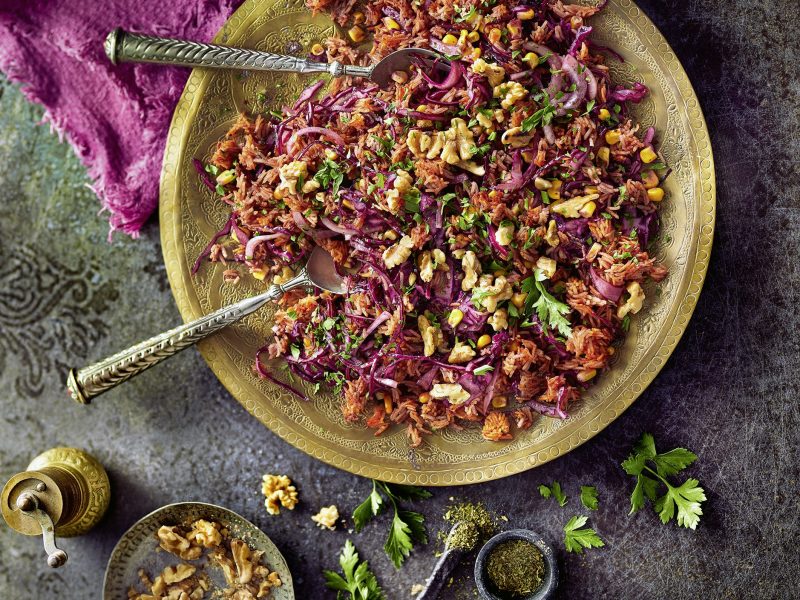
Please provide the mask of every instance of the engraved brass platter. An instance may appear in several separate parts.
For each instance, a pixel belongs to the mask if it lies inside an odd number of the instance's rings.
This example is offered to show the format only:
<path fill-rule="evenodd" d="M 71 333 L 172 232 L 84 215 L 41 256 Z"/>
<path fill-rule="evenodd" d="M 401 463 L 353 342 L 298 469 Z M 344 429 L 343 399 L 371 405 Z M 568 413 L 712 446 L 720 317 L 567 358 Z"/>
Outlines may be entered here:
<path fill-rule="evenodd" d="M 425 445 L 411 451 L 403 428 L 395 428 L 376 438 L 369 429 L 346 424 L 340 415 L 339 400 L 323 393 L 307 404 L 252 373 L 255 352 L 269 336 L 271 313 L 267 308 L 201 344 L 200 351 L 218 378 L 248 411 L 286 441 L 314 457 L 355 474 L 398 483 L 426 485 L 453 485 L 491 480 L 533 468 L 566 453 L 591 438 L 620 415 L 654 379 L 678 343 L 698 300 L 710 257 L 715 219 L 715 176 L 710 140 L 698 100 L 678 59 L 652 22 L 629 0 L 612 0 L 605 11 L 592 19 L 598 43 L 615 48 L 625 59 L 625 63 L 609 60 L 616 82 L 642 81 L 653 93 L 634 110 L 642 124 L 656 126 L 661 150 L 673 171 L 665 187 L 668 195 L 661 212 L 661 234 L 655 253 L 670 269 L 670 276 L 658 287 L 647 287 L 647 307 L 636 318 L 611 370 L 572 407 L 570 419 L 561 421 L 543 417 L 509 443 L 484 442 L 478 429 L 446 430 L 427 437 Z M 227 218 L 222 205 L 202 185 L 191 164 L 194 157 L 206 160 L 239 111 L 247 110 L 261 92 L 270 106 L 288 105 L 312 79 L 296 75 L 193 70 L 175 112 L 165 153 L 161 184 L 160 222 L 164 257 L 175 300 L 184 319 L 188 321 L 264 288 L 246 276 L 238 286 L 223 286 L 221 265 L 204 265 L 196 277 L 189 273 L 195 258 Z M 234 14 L 216 37 L 216 42 L 284 53 L 307 53 L 311 46 L 335 31 L 326 15 L 312 16 L 300 0 L 247 0 Z"/>

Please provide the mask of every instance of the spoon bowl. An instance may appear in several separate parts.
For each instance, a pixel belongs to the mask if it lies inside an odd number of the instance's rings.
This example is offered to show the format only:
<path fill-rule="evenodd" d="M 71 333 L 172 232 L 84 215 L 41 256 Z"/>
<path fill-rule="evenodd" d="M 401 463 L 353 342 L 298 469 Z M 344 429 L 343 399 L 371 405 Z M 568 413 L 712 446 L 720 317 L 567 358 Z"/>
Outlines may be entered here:
<path fill-rule="evenodd" d="M 331 255 L 327 251 L 316 245 L 305 267 L 306 272 L 309 280 L 313 285 L 319 288 L 335 294 L 341 295 L 347 293 L 347 281 L 337 271 L 335 263 Z"/>
<path fill-rule="evenodd" d="M 392 82 L 392 74 L 398 71 L 408 71 L 412 65 L 418 65 L 421 63 L 432 70 L 436 64 L 446 69 L 447 62 L 441 54 L 427 49 L 419 48 L 406 48 L 395 51 L 388 55 L 376 64 L 371 70 L 369 78 L 383 88 L 388 87 Z"/>

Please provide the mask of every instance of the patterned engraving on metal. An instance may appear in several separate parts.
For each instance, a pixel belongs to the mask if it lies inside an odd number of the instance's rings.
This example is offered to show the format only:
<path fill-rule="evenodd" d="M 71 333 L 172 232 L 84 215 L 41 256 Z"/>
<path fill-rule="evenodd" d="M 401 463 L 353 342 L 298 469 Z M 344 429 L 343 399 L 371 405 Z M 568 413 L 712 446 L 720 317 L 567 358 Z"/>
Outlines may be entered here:
<path fill-rule="evenodd" d="M 369 430 L 343 422 L 337 399 L 328 394 L 315 395 L 307 404 L 252 373 L 254 353 L 270 336 L 272 310 L 263 310 L 201 345 L 201 352 L 222 383 L 247 410 L 285 440 L 322 461 L 357 474 L 397 483 L 428 485 L 451 485 L 477 482 L 507 476 L 545 463 L 584 443 L 618 417 L 653 380 L 675 348 L 696 305 L 708 265 L 714 229 L 715 182 L 713 158 L 705 122 L 692 86 L 674 53 L 649 19 L 629 0 L 611 0 L 606 11 L 592 20 L 598 43 L 613 46 L 625 59 L 625 64 L 610 60 L 616 82 L 643 81 L 653 92 L 651 99 L 633 108 L 637 119 L 656 127 L 662 151 L 673 172 L 666 185 L 668 196 L 661 213 L 661 235 L 654 252 L 671 268 L 658 296 L 649 286 L 647 308 L 634 319 L 632 329 L 613 366 L 572 410 L 568 421 L 540 418 L 533 427 L 506 443 L 485 442 L 476 427 L 444 431 L 428 437 L 424 447 L 410 451 L 403 429 L 392 429 L 376 439 Z M 221 269 L 205 266 L 195 278 L 188 272 L 195 258 L 226 218 L 224 207 L 200 186 L 190 161 L 205 158 L 239 112 L 253 105 L 253 91 L 268 89 L 268 102 L 275 107 L 289 101 L 314 79 L 293 74 L 259 73 L 258 86 L 228 73 L 194 71 L 173 116 L 162 172 L 160 217 L 164 258 L 175 300 L 186 321 L 216 310 L 224 301 L 256 293 L 262 284 L 245 278 L 235 290 L 223 290 Z M 305 50 L 333 27 L 323 15 L 312 16 L 299 1 L 249 0 L 232 16 L 215 41 L 284 53 L 292 31 Z M 321 32 L 318 39 L 309 38 L 312 31 Z"/>

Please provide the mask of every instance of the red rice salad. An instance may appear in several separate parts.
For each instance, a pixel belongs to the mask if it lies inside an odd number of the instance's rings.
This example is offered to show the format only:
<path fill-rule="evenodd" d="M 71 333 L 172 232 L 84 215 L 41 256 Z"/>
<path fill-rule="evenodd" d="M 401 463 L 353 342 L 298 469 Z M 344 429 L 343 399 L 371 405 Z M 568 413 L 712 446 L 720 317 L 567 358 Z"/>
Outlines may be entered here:
<path fill-rule="evenodd" d="M 310 9 L 328 11 L 348 34 L 311 48 L 316 59 L 368 65 L 400 47 L 429 47 L 451 59 L 449 71 L 419 68 L 394 74 L 392 89 L 382 90 L 367 80 L 336 79 L 321 98 L 322 81 L 307 88 L 292 107 L 240 117 L 206 165 L 195 161 L 203 180 L 230 206 L 231 218 L 198 259 L 226 263 L 225 280 L 235 284 L 244 268 L 257 279 L 285 282 L 318 244 L 327 249 L 348 277 L 348 296 L 295 290 L 284 297 L 274 320 L 274 339 L 256 356 L 256 372 L 304 397 L 295 385 L 276 379 L 265 360 L 281 357 L 294 377 L 335 388 L 346 422 L 365 424 L 379 435 L 393 424 L 405 426 L 413 447 L 432 431 L 478 421 L 485 440 L 509 440 L 541 415 L 564 419 L 570 406 L 607 365 L 645 298 L 642 281 L 664 279 L 668 270 L 648 254 L 667 172 L 654 147 L 654 130 L 644 130 L 629 117 L 627 102 L 640 102 L 649 91 L 642 85 L 613 85 L 606 62 L 613 51 L 594 45 L 586 19 L 602 9 L 551 0 L 532 2 L 473 0 L 376 0 L 357 7 L 354 0 L 308 0 Z M 374 43 L 368 54 L 355 49 L 371 37 Z"/>

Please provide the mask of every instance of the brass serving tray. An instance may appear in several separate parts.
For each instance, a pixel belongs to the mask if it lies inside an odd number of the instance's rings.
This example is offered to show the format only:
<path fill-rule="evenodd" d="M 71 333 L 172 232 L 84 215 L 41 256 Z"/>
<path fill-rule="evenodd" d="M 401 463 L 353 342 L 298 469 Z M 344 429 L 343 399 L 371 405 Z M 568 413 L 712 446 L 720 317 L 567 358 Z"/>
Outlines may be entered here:
<path fill-rule="evenodd" d="M 620 415 L 639 396 L 664 365 L 684 331 L 698 299 L 709 262 L 715 219 L 715 176 L 710 140 L 698 100 L 678 58 L 652 22 L 629 0 L 612 0 L 606 10 L 592 20 L 598 43 L 612 47 L 625 58 L 625 63 L 610 60 L 616 81 L 643 81 L 653 92 L 635 111 L 641 123 L 656 126 L 661 150 L 673 171 L 666 185 L 668 195 L 661 212 L 662 230 L 655 254 L 670 268 L 670 275 L 661 285 L 647 287 L 647 307 L 636 318 L 612 368 L 571 410 L 571 417 L 564 421 L 543 417 L 509 442 L 493 443 L 482 440 L 478 427 L 442 431 L 428 437 L 420 449 L 410 450 L 404 428 L 393 428 L 377 438 L 366 428 L 345 423 L 339 410 L 339 399 L 323 393 L 306 403 L 252 373 L 254 355 L 269 334 L 272 313 L 267 308 L 201 344 L 200 350 L 210 367 L 230 392 L 249 412 L 286 441 L 314 457 L 355 474 L 398 483 L 426 485 L 453 485 L 491 480 L 524 471 L 562 455 L 591 438 Z M 174 297 L 183 318 L 188 321 L 264 288 L 264 284 L 246 278 L 237 286 L 222 285 L 223 267 L 204 265 L 195 277 L 190 274 L 191 265 L 214 232 L 226 221 L 225 209 L 202 185 L 192 166 L 192 158 L 208 158 L 216 141 L 225 133 L 238 111 L 246 111 L 263 93 L 269 106 L 289 104 L 312 79 L 296 75 L 193 70 L 174 114 L 166 147 L 161 183 L 160 221 L 164 258 Z M 325 15 L 312 16 L 301 0 L 246 0 L 217 35 L 215 42 L 286 53 L 306 54 L 311 46 L 336 30 Z"/>

